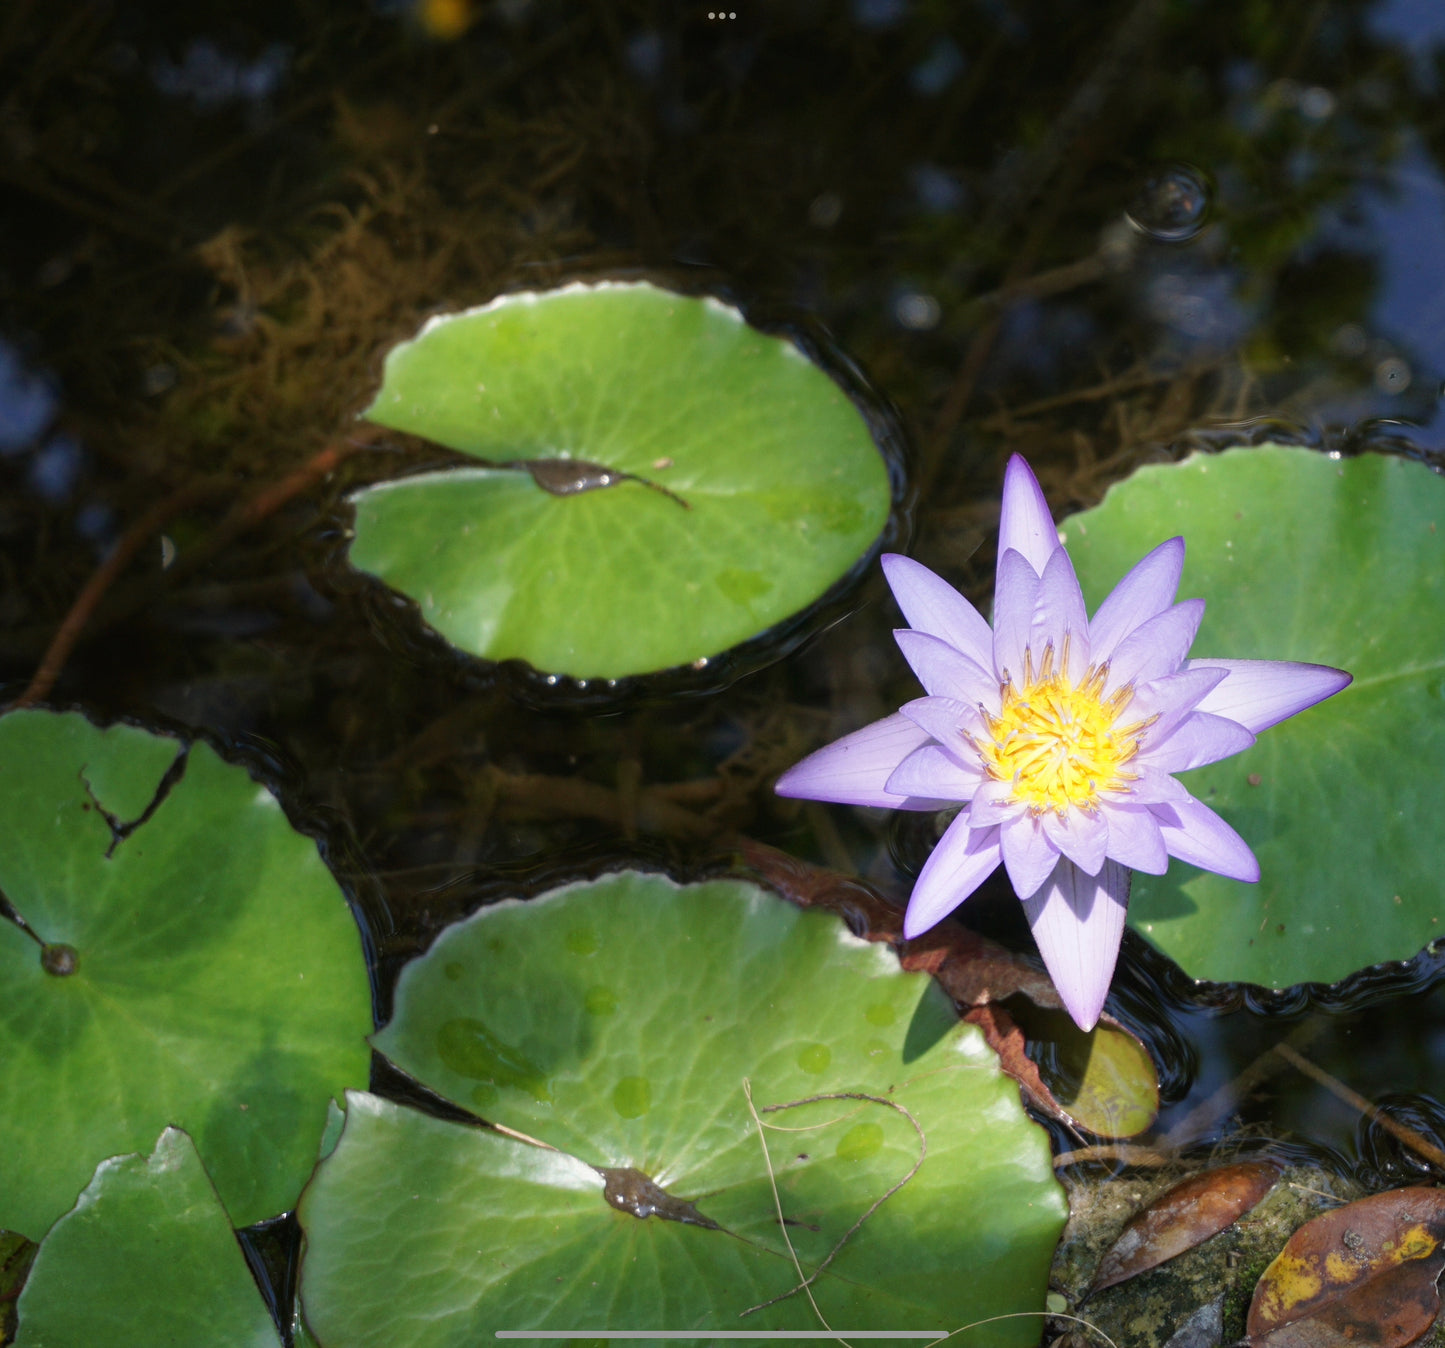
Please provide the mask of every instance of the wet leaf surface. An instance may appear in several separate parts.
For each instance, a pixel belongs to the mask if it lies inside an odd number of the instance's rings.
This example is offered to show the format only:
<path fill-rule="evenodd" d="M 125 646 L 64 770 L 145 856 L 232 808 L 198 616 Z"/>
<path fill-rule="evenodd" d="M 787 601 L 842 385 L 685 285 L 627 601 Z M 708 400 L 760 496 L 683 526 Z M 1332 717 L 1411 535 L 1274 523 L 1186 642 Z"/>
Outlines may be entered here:
<path fill-rule="evenodd" d="M 104 1345 L 108 1348 L 150 1348 L 164 1344 L 204 1344 L 222 1348 L 280 1348 L 280 1340 L 223 1208 L 189 1137 L 178 1129 L 165 1129 L 149 1155 L 122 1155 L 101 1163 L 76 1208 L 58 1220 L 41 1245 L 18 1305 L 19 1329 L 15 1348 L 48 1348 L 52 1345 Z"/>
<path fill-rule="evenodd" d="M 1415 1187 L 1374 1195 L 1318 1216 L 1297 1230 L 1258 1282 L 1246 1323 L 1251 1343 L 1261 1348 L 1331 1348 L 1348 1343 L 1401 1348 L 1427 1331 L 1441 1308 L 1436 1284 L 1445 1265 L 1445 1190 Z"/>
<path fill-rule="evenodd" d="M 1043 1132 L 1023 1115 L 1015 1085 L 932 980 L 902 972 L 892 952 L 854 937 L 830 914 L 805 911 L 738 880 L 679 887 L 660 876 L 624 872 L 520 902 L 503 901 L 450 928 L 401 975 L 393 1021 L 374 1041 L 384 1054 L 448 1100 L 560 1150 L 545 1149 L 354 1093 L 341 1139 L 307 1191 L 299 1211 L 308 1242 L 301 1282 L 305 1314 L 321 1342 L 394 1347 L 475 1344 L 499 1329 L 695 1328 L 818 1329 L 820 1321 L 797 1285 L 788 1240 L 807 1270 L 836 1255 L 811 1289 L 830 1324 L 951 1329 L 971 1320 L 1038 1308 L 1064 1212 Z M 988 1327 L 979 1342 L 1020 1345 L 1037 1342 L 1038 1324 L 1021 1317 Z M 780 1226 L 757 1123 L 761 1121 L 786 1226 Z"/>
<path fill-rule="evenodd" d="M 315 842 L 292 829 L 274 795 L 201 742 L 191 746 L 123 724 L 101 730 L 79 715 L 23 710 L 0 717 L 0 887 L 45 947 L 10 921 L 0 921 L 0 1062 L 0 1153 L 5 1159 L 0 1225 L 38 1238 L 70 1207 L 104 1158 L 149 1147 L 168 1123 L 187 1126 L 235 1223 L 248 1224 L 290 1208 L 312 1167 L 332 1096 L 367 1079 L 370 994 L 358 930 L 341 890 L 322 862 Z M 63 965 L 48 957 L 60 945 L 75 953 Z"/>
<path fill-rule="evenodd" d="M 1105 1138 L 1134 1137 L 1150 1128 L 1159 1110 L 1158 1074 L 1145 1046 L 1107 1012 L 1093 1031 L 1084 1036 L 1064 1014 L 1049 1017 L 1049 1031 L 1068 1047 L 1072 1072 L 1045 1074 L 1026 1051 L 1027 1040 L 1015 1017 L 996 1003 L 1019 995 L 1046 1011 L 1062 1013 L 1062 1003 L 1047 973 L 1031 962 L 955 922 L 943 923 L 911 942 L 902 941 L 902 910 L 860 880 L 810 865 L 772 848 L 744 839 L 742 853 L 747 865 L 792 902 L 836 913 L 868 939 L 898 944 L 903 969 L 931 973 L 954 1001 L 968 1010 L 963 1019 L 978 1026 L 1031 1105 L 1053 1118 Z"/>
<path fill-rule="evenodd" d="M 1115 1285 L 1155 1267 L 1223 1231 L 1262 1200 L 1280 1177 L 1280 1166 L 1269 1161 L 1239 1163 L 1211 1169 L 1192 1176 L 1164 1192 L 1131 1219 L 1100 1262 L 1089 1294 Z"/>
<path fill-rule="evenodd" d="M 1338 460 L 1302 447 L 1261 446 L 1144 467 L 1111 489 L 1100 506 L 1062 521 L 1090 610 L 1142 553 L 1172 535 L 1183 534 L 1188 548 L 1179 597 L 1203 597 L 1209 604 L 1192 651 L 1193 658 L 1276 659 L 1329 664 L 1352 672 L 1355 683 L 1325 703 L 1264 732 L 1245 753 L 1180 776 L 1189 790 L 1232 824 L 1256 854 L 1263 875 L 1258 884 L 1243 884 L 1173 861 L 1166 876 L 1135 875 L 1128 922 L 1196 978 L 1283 987 L 1307 981 L 1331 983 L 1371 964 L 1407 959 L 1440 934 L 1439 876 L 1445 867 L 1445 840 L 1436 809 L 1438 766 L 1445 754 L 1445 483 L 1422 464 L 1376 454 Z M 1368 792 L 1348 789 L 1349 782 L 1370 782 Z"/>
<path fill-rule="evenodd" d="M 521 658 L 540 670 L 586 678 L 627 676 L 709 658 L 804 609 L 854 566 L 881 532 L 891 505 L 890 477 L 867 424 L 844 391 L 792 343 L 751 329 L 733 308 L 639 284 L 608 283 L 505 297 L 484 308 L 435 319 L 415 339 L 392 350 L 369 419 L 497 465 L 538 464 L 527 473 L 480 466 L 388 482 L 357 493 L 351 564 L 415 599 L 425 622 L 462 651 L 496 660 Z"/>

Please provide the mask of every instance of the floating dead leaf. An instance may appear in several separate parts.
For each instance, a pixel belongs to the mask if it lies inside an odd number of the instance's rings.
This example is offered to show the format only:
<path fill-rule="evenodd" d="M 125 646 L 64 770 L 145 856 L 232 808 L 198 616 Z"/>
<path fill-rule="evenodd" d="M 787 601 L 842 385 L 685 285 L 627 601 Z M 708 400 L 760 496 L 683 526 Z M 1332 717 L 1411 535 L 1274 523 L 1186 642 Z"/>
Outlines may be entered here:
<path fill-rule="evenodd" d="M 1445 1265 L 1445 1190 L 1415 1187 L 1375 1195 L 1318 1216 L 1295 1232 L 1256 1286 L 1247 1321 L 1248 1340 L 1256 1348 L 1331 1348 L 1346 1344 L 1376 1348 L 1401 1348 L 1425 1334 L 1441 1309 L 1436 1284 Z"/>
<path fill-rule="evenodd" d="M 973 1009 L 964 1018 L 980 1027 L 1005 1070 L 1019 1082 L 1027 1103 L 1052 1118 L 1102 1138 L 1136 1137 L 1154 1123 L 1159 1102 L 1157 1073 L 1145 1045 L 1106 1012 L 1093 1032 L 1082 1036 L 1063 1011 L 1063 1003 L 1047 974 L 1023 957 L 954 922 L 943 923 L 913 941 L 902 941 L 902 911 L 861 880 L 808 864 L 770 847 L 745 838 L 741 844 L 743 860 L 770 887 L 802 907 L 821 907 L 842 917 L 860 937 L 898 945 L 904 970 L 931 973 L 956 1003 Z M 1048 1032 L 1070 1041 L 1068 1057 L 1074 1065 L 1066 1080 L 1053 1082 L 1025 1052 L 1026 1037 L 1013 1017 L 996 1003 L 1020 995 L 1044 1011 L 1061 1013 Z"/>
<path fill-rule="evenodd" d="M 1099 1264 L 1089 1295 L 1160 1265 L 1226 1229 L 1260 1202 L 1278 1180 L 1282 1168 L 1274 1161 L 1254 1161 L 1214 1168 L 1191 1176 L 1167 1190 L 1131 1218 Z"/>

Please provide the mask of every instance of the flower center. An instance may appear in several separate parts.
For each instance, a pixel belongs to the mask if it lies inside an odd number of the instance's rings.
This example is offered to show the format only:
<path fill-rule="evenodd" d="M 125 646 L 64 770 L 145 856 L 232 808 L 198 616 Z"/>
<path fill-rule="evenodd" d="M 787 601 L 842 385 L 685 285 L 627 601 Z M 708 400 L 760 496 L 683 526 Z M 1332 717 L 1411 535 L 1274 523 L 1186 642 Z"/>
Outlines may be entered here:
<path fill-rule="evenodd" d="M 977 746 L 986 770 L 994 779 L 1012 783 L 1014 801 L 1026 804 L 1035 815 L 1051 810 L 1063 814 L 1070 805 L 1092 811 L 1102 791 L 1123 789 L 1135 777 L 1124 768 L 1136 756 L 1147 720 L 1119 726 L 1119 718 L 1132 699 L 1133 689 L 1127 685 L 1105 698 L 1101 694 L 1108 675 L 1108 665 L 1089 666 L 1079 683 L 1072 683 L 1062 668 L 1055 671 L 1053 645 L 1048 646 L 1038 671 L 1033 670 L 1031 654 L 1026 654 L 1024 680 L 1018 689 L 1008 680 L 1001 687 L 1001 710 L 998 716 L 984 716 L 991 739 L 980 737 Z"/>

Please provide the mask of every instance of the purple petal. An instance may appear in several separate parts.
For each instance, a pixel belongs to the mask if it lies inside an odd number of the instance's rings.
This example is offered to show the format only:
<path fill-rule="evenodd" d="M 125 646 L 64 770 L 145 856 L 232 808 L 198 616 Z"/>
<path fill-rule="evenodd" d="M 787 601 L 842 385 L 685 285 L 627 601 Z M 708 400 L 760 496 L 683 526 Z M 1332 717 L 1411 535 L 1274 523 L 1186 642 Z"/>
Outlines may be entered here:
<path fill-rule="evenodd" d="M 1046 500 L 1033 473 L 1023 458 L 1016 453 L 1009 460 L 1005 471 L 998 549 L 1000 561 L 1009 549 L 1018 552 L 1030 565 L 1036 574 L 1042 574 L 1053 552 L 1061 546 Z"/>
<path fill-rule="evenodd" d="M 934 849 L 916 882 L 905 913 L 903 931 L 904 939 L 911 939 L 928 930 L 970 896 L 999 865 L 1000 855 L 997 829 L 976 830 L 970 827 L 963 813 L 955 818 Z"/>
<path fill-rule="evenodd" d="M 1000 841 L 1003 860 L 1016 895 L 1021 899 L 1031 896 L 1048 877 L 1057 863 L 1060 849 L 1048 838 L 1038 818 L 1025 814 L 1004 821 L 1000 826 Z"/>
<path fill-rule="evenodd" d="M 1103 798 L 1108 804 L 1137 805 L 1164 804 L 1190 798 L 1187 790 L 1166 771 L 1136 759 L 1125 765 L 1124 771 L 1131 777 L 1119 790 L 1103 792 Z"/>
<path fill-rule="evenodd" d="M 1061 814 L 1051 811 L 1042 816 L 1042 824 L 1046 835 L 1062 854 L 1089 876 L 1097 875 L 1104 861 L 1109 837 L 1109 827 L 1102 812 L 1089 813 L 1072 807 Z"/>
<path fill-rule="evenodd" d="M 1169 858 L 1158 821 L 1145 805 L 1117 805 L 1107 802 L 1103 807 L 1109 823 L 1108 854 L 1110 859 L 1130 869 L 1157 875 L 1165 874 Z"/>
<path fill-rule="evenodd" d="M 909 702 L 900 709 L 901 714 L 913 721 L 965 764 L 978 761 L 977 752 L 969 738 L 970 734 L 987 732 L 977 706 L 946 697 L 924 697 Z M 998 706 L 996 689 L 992 705 Z"/>
<path fill-rule="evenodd" d="M 884 788 L 891 794 L 905 797 L 966 802 L 971 799 L 984 779 L 982 769 L 965 767 L 937 744 L 927 744 L 909 754 L 887 780 Z"/>
<path fill-rule="evenodd" d="M 1123 578 L 1099 607 L 1090 627 L 1093 660 L 1101 663 L 1111 657 L 1120 643 L 1140 625 L 1168 609 L 1174 602 L 1184 561 L 1185 547 L 1183 538 L 1175 537 L 1161 544 L 1139 561 Z"/>
<path fill-rule="evenodd" d="M 1000 681 L 1010 678 L 1016 688 L 1022 687 L 1025 671 L 1025 655 L 1029 642 L 1040 578 L 1025 557 L 1014 549 L 1003 553 L 999 560 L 994 605 L 994 626 L 993 637 L 994 667 Z"/>
<path fill-rule="evenodd" d="M 1255 741 L 1255 736 L 1236 722 L 1222 717 L 1196 711 L 1191 713 L 1165 738 L 1156 744 L 1151 736 L 1139 755 L 1143 764 L 1166 773 L 1173 773 L 1207 765 L 1248 749 Z"/>
<path fill-rule="evenodd" d="M 1067 650 L 1066 672 L 1072 682 L 1079 682 L 1088 666 L 1090 658 L 1089 628 L 1085 604 L 1068 552 L 1060 546 L 1051 556 L 1042 574 L 1037 594 L 1029 641 L 1035 672 L 1039 667 L 1044 650 L 1052 643 L 1055 655 L 1055 668 L 1059 667 Z"/>
<path fill-rule="evenodd" d="M 1150 807 L 1160 827 L 1168 853 L 1182 861 L 1236 880 L 1253 883 L 1259 880 L 1258 862 L 1244 840 L 1222 819 L 1199 801 L 1191 798 L 1186 802 Z"/>
<path fill-rule="evenodd" d="M 954 698 L 967 703 L 991 702 L 994 707 L 998 707 L 998 681 L 991 673 L 941 639 L 913 629 L 896 629 L 894 635 L 900 650 L 929 695 Z"/>
<path fill-rule="evenodd" d="M 1104 693 L 1111 693 L 1129 683 L 1141 684 L 1178 672 L 1194 639 L 1203 616 L 1205 605 L 1201 598 L 1181 602 L 1143 623 L 1120 642 L 1110 658 L 1110 671 Z"/>
<path fill-rule="evenodd" d="M 919 563 L 899 554 L 884 554 L 881 560 L 887 581 L 910 627 L 943 640 L 981 666 L 990 666 L 992 659 L 992 632 L 987 622 L 968 600 L 940 577 Z"/>
<path fill-rule="evenodd" d="M 1217 659 L 1193 659 L 1186 663 L 1189 670 L 1206 668 L 1228 670 L 1228 676 L 1200 705 L 1200 709 L 1238 722 L 1256 734 L 1340 691 L 1352 681 L 1351 674 L 1326 666 L 1295 662 Z"/>
<path fill-rule="evenodd" d="M 1102 1009 L 1117 958 L 1128 901 L 1130 872 L 1114 862 L 1105 862 L 1096 879 L 1085 875 L 1066 859 L 1061 859 L 1046 883 L 1024 906 L 1036 943 L 1063 1002 L 1073 1019 L 1086 1032 L 1094 1027 Z"/>
<path fill-rule="evenodd" d="M 1222 670 L 1198 669 L 1158 678 L 1135 689 L 1133 697 L 1120 714 L 1117 723 L 1126 727 L 1154 717 L 1154 723 L 1147 729 L 1150 742 L 1165 738 L 1199 705 L 1213 688 L 1227 676 Z"/>
<path fill-rule="evenodd" d="M 975 792 L 970 805 L 970 822 L 975 829 L 996 826 L 1019 816 L 1027 808 L 1013 801 L 1013 784 L 990 778 L 983 779 Z"/>
<path fill-rule="evenodd" d="M 778 795 L 838 803 L 911 809 L 937 809 L 935 802 L 914 801 L 887 791 L 885 784 L 904 758 L 931 739 L 929 733 L 903 714 L 895 713 L 848 735 L 809 755 L 782 775 L 774 788 Z"/>

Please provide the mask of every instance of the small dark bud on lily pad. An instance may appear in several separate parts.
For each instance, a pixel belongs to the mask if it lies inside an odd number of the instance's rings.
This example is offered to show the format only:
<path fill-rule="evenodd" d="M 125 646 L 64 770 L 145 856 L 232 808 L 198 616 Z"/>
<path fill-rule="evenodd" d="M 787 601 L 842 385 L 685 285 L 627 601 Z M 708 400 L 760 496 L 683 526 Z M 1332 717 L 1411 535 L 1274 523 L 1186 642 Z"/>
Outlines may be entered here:
<path fill-rule="evenodd" d="M 78 952 L 71 946 L 61 943 L 44 944 L 41 953 L 41 964 L 46 973 L 59 977 L 74 974 L 78 968 Z"/>

